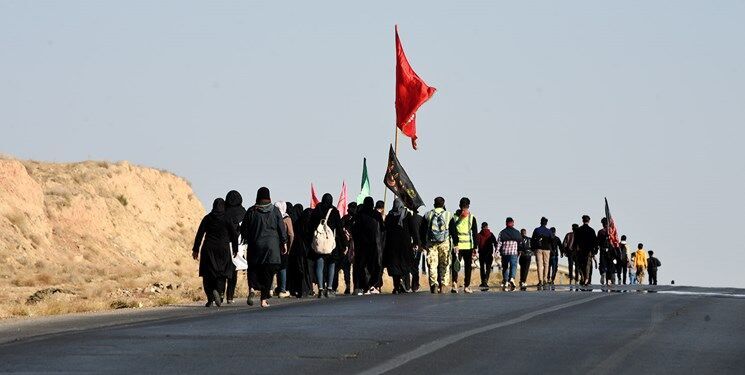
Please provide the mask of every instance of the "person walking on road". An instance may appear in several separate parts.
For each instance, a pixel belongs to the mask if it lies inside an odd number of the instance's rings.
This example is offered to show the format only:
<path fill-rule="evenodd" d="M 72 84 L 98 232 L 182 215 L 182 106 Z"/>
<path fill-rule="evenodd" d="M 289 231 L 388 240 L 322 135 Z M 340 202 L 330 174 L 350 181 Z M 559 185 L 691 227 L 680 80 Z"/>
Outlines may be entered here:
<path fill-rule="evenodd" d="M 478 225 L 477 221 L 470 211 L 470 199 L 466 197 L 462 197 L 459 203 L 459 210 L 457 210 L 454 217 L 457 234 L 453 239 L 453 246 L 458 258 L 453 260 L 454 262 L 459 261 L 463 261 L 464 269 L 464 282 L 463 284 L 465 293 L 472 293 L 470 286 L 474 251 L 477 247 Z M 457 291 L 458 274 L 454 272 L 453 277 L 453 290 Z"/>
<path fill-rule="evenodd" d="M 532 247 L 535 253 L 537 265 L 538 281 L 538 286 L 540 287 L 548 285 L 548 276 L 550 256 L 554 236 L 547 227 L 548 219 L 543 216 L 540 221 L 540 226 L 533 231 L 532 240 Z"/>
<path fill-rule="evenodd" d="M 500 253 L 502 261 L 502 273 L 503 281 L 502 286 L 504 290 L 509 286 L 513 291 L 516 287 L 514 279 L 518 262 L 518 250 L 523 242 L 523 237 L 520 232 L 514 228 L 514 221 L 510 216 L 506 220 L 506 227 L 499 234 L 497 244 L 497 248 Z M 529 266 L 529 258 L 528 260 L 528 268 Z"/>
<path fill-rule="evenodd" d="M 639 243 L 637 248 L 638 248 L 634 255 L 634 263 L 636 270 L 636 280 L 639 285 L 644 285 L 644 280 L 648 266 L 648 256 L 646 252 L 643 248 L 644 247 L 642 243 Z"/>
<path fill-rule="evenodd" d="M 657 274 L 658 268 L 662 265 L 658 258 L 654 257 L 654 251 L 650 250 L 649 252 L 648 265 L 649 281 L 649 285 L 657 285 Z"/>
<path fill-rule="evenodd" d="M 579 268 L 577 264 L 577 253 L 574 238 L 574 233 L 579 226 L 578 224 L 572 224 L 572 231 L 566 234 L 562 243 L 568 262 L 569 284 L 571 285 L 575 284 L 579 282 L 579 276 L 580 272 Z"/>
<path fill-rule="evenodd" d="M 582 217 L 583 225 L 577 228 L 577 229 L 574 233 L 574 243 L 577 250 L 577 255 L 578 265 L 580 268 L 581 276 L 580 285 L 587 286 L 591 284 L 591 277 L 594 258 L 597 247 L 597 236 L 595 230 L 589 226 L 590 218 L 587 214 Z"/>
<path fill-rule="evenodd" d="M 269 188 L 263 187 L 257 190 L 255 205 L 248 210 L 241 225 L 241 234 L 243 242 L 248 246 L 247 258 L 249 266 L 249 285 L 260 292 L 261 307 L 269 307 L 268 301 L 271 297 L 271 288 L 272 280 L 281 263 L 281 255 L 288 253 L 287 242 L 288 238 L 285 224 L 279 209 L 272 204 Z M 249 305 L 253 304 L 250 293 L 246 301 Z"/>
<path fill-rule="evenodd" d="M 369 293 L 374 290 L 374 283 L 378 283 L 376 279 L 378 263 L 381 259 L 384 244 L 383 241 L 382 228 L 378 219 L 378 214 L 374 207 L 374 201 L 372 197 L 366 197 L 361 205 L 358 209 L 352 228 L 352 236 L 354 244 L 353 270 L 355 282 L 354 286 L 356 295 L 361 295 L 365 293 Z"/>
<path fill-rule="evenodd" d="M 396 198 L 391 209 L 385 219 L 385 227 L 386 235 L 383 256 L 383 266 L 386 267 L 388 274 L 393 280 L 393 294 L 404 294 L 410 291 L 409 279 L 411 260 L 414 257 L 413 252 L 411 235 L 409 231 L 411 217 L 401 200 Z"/>
<path fill-rule="evenodd" d="M 321 201 L 316 207 L 311 215 L 310 229 L 314 231 L 314 236 L 324 236 L 319 230 L 323 231 L 323 223 L 333 232 L 336 245 L 330 253 L 323 253 L 314 248 L 313 257 L 315 261 L 315 270 L 318 283 L 318 298 L 324 297 L 328 298 L 334 295 L 333 286 L 333 279 L 335 272 L 335 266 L 339 255 L 338 236 L 342 235 L 342 231 L 341 218 L 338 210 L 333 204 L 333 198 L 331 194 L 325 193 L 322 197 Z"/>
<path fill-rule="evenodd" d="M 620 261 L 617 267 L 617 279 L 619 286 L 620 284 L 627 285 L 627 275 L 629 264 L 629 257 L 627 244 L 625 235 L 621 235 L 621 240 L 619 244 L 619 253 Z"/>
<path fill-rule="evenodd" d="M 519 255 L 520 277 L 520 287 L 523 291 L 527 286 L 527 280 L 533 255 L 532 244 L 532 240 L 529 236 L 528 238 L 526 229 L 521 229 L 521 241 L 518 249 Z"/>
<path fill-rule="evenodd" d="M 430 291 L 432 293 L 443 293 L 443 289 L 450 284 L 451 277 L 450 272 L 451 260 L 451 242 L 457 235 L 452 213 L 448 212 L 445 208 L 445 199 L 441 197 L 437 197 L 434 201 L 434 209 L 425 214 L 422 224 L 422 228 L 423 238 L 426 244 Z"/>
<path fill-rule="evenodd" d="M 212 211 L 203 218 L 198 228 L 195 238 L 192 254 L 193 259 L 199 260 L 199 275 L 203 280 L 203 288 L 207 298 L 206 307 L 214 305 L 221 306 L 225 290 L 226 281 L 232 274 L 234 267 L 231 257 L 231 244 L 233 257 L 237 254 L 238 250 L 237 234 L 233 225 L 225 216 L 225 201 L 221 198 L 217 198 L 213 203 Z"/>
<path fill-rule="evenodd" d="M 280 298 L 287 298 L 291 295 L 287 290 L 287 270 L 289 259 L 289 251 L 285 254 L 281 254 L 281 263 L 280 268 L 277 274 L 277 283 L 275 293 L 276 296 Z M 275 203 L 275 207 L 277 207 L 282 215 L 287 235 L 287 248 L 291 249 L 293 245 L 295 235 L 292 220 L 289 215 L 288 211 L 288 207 L 292 207 L 292 205 L 282 201 L 280 201 Z"/>
<path fill-rule="evenodd" d="M 482 291 L 488 291 L 489 287 L 488 283 L 493 265 L 494 259 L 494 255 L 497 244 L 496 238 L 489 228 L 488 223 L 483 222 L 481 226 L 481 230 L 478 234 L 478 254 L 480 269 L 480 281 L 481 279 L 480 287 Z"/>
<path fill-rule="evenodd" d="M 413 256 L 412 263 L 410 268 L 411 286 L 412 291 L 415 292 L 419 291 L 420 287 L 420 270 L 419 266 L 423 259 L 422 254 L 424 245 L 421 230 L 423 218 L 417 211 L 414 211 L 411 216 L 410 223 L 409 221 L 410 226 L 409 231 L 412 237 Z M 424 259 L 425 263 L 426 265 L 426 259 Z"/>
<path fill-rule="evenodd" d="M 552 235 L 552 243 L 550 256 L 549 261 L 548 282 L 550 285 L 554 285 L 555 280 L 558 270 L 559 255 L 562 254 L 563 257 L 564 251 L 561 240 L 556 234 L 556 227 L 550 228 Z"/>
<path fill-rule="evenodd" d="M 240 224 L 244 217 L 246 210 L 242 205 L 243 201 L 241 194 L 237 190 L 232 190 L 227 193 L 225 200 L 226 203 L 225 216 L 233 225 L 237 234 L 239 232 Z M 228 304 L 232 304 L 234 302 L 236 286 L 237 286 L 238 273 L 234 264 L 232 267 L 232 272 L 230 276 L 227 280 L 226 299 Z M 238 251 L 241 251 L 240 246 Z"/>

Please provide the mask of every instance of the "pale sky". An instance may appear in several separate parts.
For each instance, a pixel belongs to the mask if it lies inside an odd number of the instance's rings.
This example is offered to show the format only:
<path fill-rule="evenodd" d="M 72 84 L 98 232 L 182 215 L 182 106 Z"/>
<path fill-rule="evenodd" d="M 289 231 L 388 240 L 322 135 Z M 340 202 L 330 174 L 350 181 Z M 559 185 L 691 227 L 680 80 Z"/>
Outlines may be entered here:
<path fill-rule="evenodd" d="M 383 198 L 382 178 L 394 127 L 394 25 L 398 23 L 403 44 L 413 68 L 438 92 L 418 113 L 420 151 L 412 151 L 407 138 L 402 139 L 399 156 L 429 208 L 435 195 L 443 195 L 453 210 L 461 196 L 471 197 L 473 213 L 498 231 L 507 215 L 531 231 L 545 215 L 562 236 L 585 213 L 599 230 L 606 195 L 621 233 L 655 251 L 663 264 L 659 272 L 660 282 L 692 285 L 745 287 L 745 249 L 740 220 L 745 207 L 745 1 L 526 1 L 514 2 L 390 1 L 362 2 L 76 1 L 3 1 L 0 7 L 0 152 L 21 158 L 51 161 L 122 160 L 169 170 L 190 180 L 204 205 L 236 188 L 251 202 L 258 186 L 269 186 L 275 199 L 308 204 L 310 182 L 337 199 L 342 181 L 348 181 L 350 198 L 357 195 L 363 155 L 367 157 L 374 196 Z"/>

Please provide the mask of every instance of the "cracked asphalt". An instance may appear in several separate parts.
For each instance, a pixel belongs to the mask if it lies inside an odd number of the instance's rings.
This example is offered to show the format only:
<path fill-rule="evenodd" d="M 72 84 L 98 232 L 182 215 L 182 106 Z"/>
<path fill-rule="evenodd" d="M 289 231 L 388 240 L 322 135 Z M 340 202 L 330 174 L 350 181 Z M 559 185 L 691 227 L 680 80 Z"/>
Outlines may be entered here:
<path fill-rule="evenodd" d="M 325 373 L 334 372 L 371 374 L 384 373 L 549 373 L 745 373 L 745 290 L 661 286 L 577 291 L 561 286 L 552 291 L 539 291 L 433 295 L 426 293 L 353 297 L 306 301 L 278 301 L 269 309 L 235 305 L 213 308 L 185 306 L 153 310 L 109 313 L 3 322 L 0 326 L 0 372 L 127 373 Z"/>

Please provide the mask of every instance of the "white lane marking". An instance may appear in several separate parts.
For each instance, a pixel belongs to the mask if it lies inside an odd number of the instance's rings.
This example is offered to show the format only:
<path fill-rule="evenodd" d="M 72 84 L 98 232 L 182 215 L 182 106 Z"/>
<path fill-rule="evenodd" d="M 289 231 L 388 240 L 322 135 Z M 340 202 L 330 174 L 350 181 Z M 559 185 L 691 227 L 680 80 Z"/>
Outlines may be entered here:
<path fill-rule="evenodd" d="M 448 336 L 429 343 L 424 344 L 413 350 L 402 354 L 398 356 L 360 373 L 362 375 L 382 374 L 397 368 L 413 360 L 430 354 L 445 347 L 472 336 L 492 330 L 524 322 L 533 318 L 560 310 L 586 303 L 603 297 L 612 296 L 609 294 L 603 294 L 557 305 L 528 313 L 519 317 L 505 321 L 491 324 Z"/>
<path fill-rule="evenodd" d="M 658 291 L 655 293 L 662 294 L 684 295 L 697 296 L 709 296 L 722 297 L 741 298 L 745 298 L 745 295 L 742 294 L 709 292 L 704 292 L 682 291 Z"/>

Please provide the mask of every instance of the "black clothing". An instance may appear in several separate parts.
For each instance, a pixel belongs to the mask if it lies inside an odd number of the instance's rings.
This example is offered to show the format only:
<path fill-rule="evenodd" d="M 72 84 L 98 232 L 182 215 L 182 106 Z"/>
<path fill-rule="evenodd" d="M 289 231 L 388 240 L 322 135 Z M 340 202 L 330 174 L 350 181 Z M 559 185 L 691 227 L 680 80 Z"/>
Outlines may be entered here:
<path fill-rule="evenodd" d="M 584 256 L 589 254 L 593 255 L 597 254 L 597 236 L 595 230 L 587 224 L 583 224 L 574 231 L 574 244 L 577 250 L 578 254 Z"/>
<path fill-rule="evenodd" d="M 238 247 L 237 238 L 237 234 L 233 225 L 225 218 L 225 202 L 221 197 L 215 200 L 213 211 L 202 219 L 195 238 L 193 249 L 193 253 L 199 253 L 201 248 L 201 252 L 199 266 L 199 276 L 213 278 L 225 278 L 232 277 L 234 266 L 232 262 L 231 245 L 233 253 L 237 253 Z"/>
<path fill-rule="evenodd" d="M 422 248 L 425 244 L 421 235 L 421 230 L 423 219 L 423 217 L 417 213 L 410 216 L 409 225 L 409 232 L 412 238 L 412 245 L 418 247 L 417 251 L 413 252 L 411 260 L 410 271 L 410 276 L 411 280 L 410 283 L 412 290 L 418 290 L 420 286 L 419 273 L 420 265 L 422 258 Z"/>
<path fill-rule="evenodd" d="M 249 265 L 268 264 L 281 265 L 281 247 L 288 241 L 286 227 L 279 209 L 269 202 L 261 202 L 248 210 L 241 225 L 241 232 L 243 243 L 248 245 L 248 251 L 247 258 Z"/>
<path fill-rule="evenodd" d="M 316 253 L 311 247 L 309 254 L 309 258 L 315 260 L 320 257 L 324 257 L 324 259 L 335 262 L 339 259 L 339 239 L 343 234 L 342 220 L 339 212 L 337 208 L 333 206 L 333 199 L 331 195 L 327 193 L 324 194 L 320 203 L 313 210 L 311 214 L 309 226 L 312 241 L 313 234 L 318 226 L 326 217 L 327 213 L 329 214 L 327 225 L 336 233 L 337 239 L 336 238 L 337 244 L 333 251 L 329 254 L 323 255 Z"/>
<path fill-rule="evenodd" d="M 355 249 L 355 255 L 354 266 L 358 274 L 360 286 L 355 285 L 356 289 L 366 290 L 379 284 L 382 271 L 383 235 L 379 219 L 379 213 L 373 209 L 373 198 L 367 197 L 356 216 L 352 231 Z"/>
<path fill-rule="evenodd" d="M 293 209 L 293 214 L 289 216 L 293 219 L 293 226 L 295 237 L 288 259 L 287 280 L 288 291 L 295 297 L 302 298 L 309 296 L 312 289 L 312 273 L 307 257 L 310 240 L 308 225 L 310 218 L 310 208 L 304 211 L 302 205 L 296 204 Z"/>
<path fill-rule="evenodd" d="M 464 273 L 464 287 L 470 287 L 471 276 L 472 272 L 472 267 L 473 259 L 472 261 L 473 254 L 473 250 L 460 250 L 456 253 L 457 257 L 453 256 L 453 262 L 462 261 Z M 455 272 L 455 270 L 452 270 L 452 279 L 454 283 L 458 283 L 458 272 Z"/>
<path fill-rule="evenodd" d="M 518 260 L 519 262 L 520 283 L 526 283 L 532 259 L 532 255 L 520 255 Z"/>
<path fill-rule="evenodd" d="M 215 302 L 214 295 L 212 291 L 216 290 L 221 297 L 225 294 L 225 290 L 226 280 L 224 277 L 213 277 L 207 276 L 203 278 L 203 289 L 207 297 L 208 302 Z M 227 299 L 232 299 L 229 294 Z M 219 302 L 222 303 L 222 301 Z"/>
<path fill-rule="evenodd" d="M 260 291 L 261 300 L 266 300 L 271 298 L 271 291 L 272 281 L 279 267 L 279 264 L 253 264 L 249 265 L 248 274 L 248 279 L 250 287 Z"/>
<path fill-rule="evenodd" d="M 479 255 L 480 274 L 481 282 L 481 287 L 487 287 L 491 272 L 494 260 L 493 253 L 484 253 Z"/>
<path fill-rule="evenodd" d="M 647 268 L 649 276 L 649 284 L 652 285 L 657 285 L 657 275 L 658 269 L 661 265 L 661 262 L 655 257 L 649 257 L 648 260 L 648 268 Z"/>
<path fill-rule="evenodd" d="M 385 224 L 386 235 L 383 256 L 383 266 L 387 268 L 388 275 L 400 277 L 410 273 L 411 260 L 414 256 L 413 252 L 411 235 L 409 231 L 411 226 L 410 221 L 410 216 L 408 216 L 406 210 L 400 200 L 396 199 L 394 203 L 394 208 L 386 215 Z"/>
<path fill-rule="evenodd" d="M 518 243 L 518 249 L 519 255 L 532 256 L 534 255 L 533 250 L 532 244 L 532 240 L 530 237 L 524 236 Z"/>
<path fill-rule="evenodd" d="M 232 190 L 227 193 L 225 200 L 226 202 L 225 217 L 232 223 L 235 228 L 236 233 L 239 233 L 240 228 L 240 224 L 244 217 L 246 212 L 245 208 L 242 205 L 243 200 L 241 195 L 237 190 Z M 235 296 L 235 291 L 237 284 L 238 273 L 233 263 L 231 267 L 233 273 L 227 279 L 227 287 L 226 294 L 227 300 L 233 300 Z"/>

